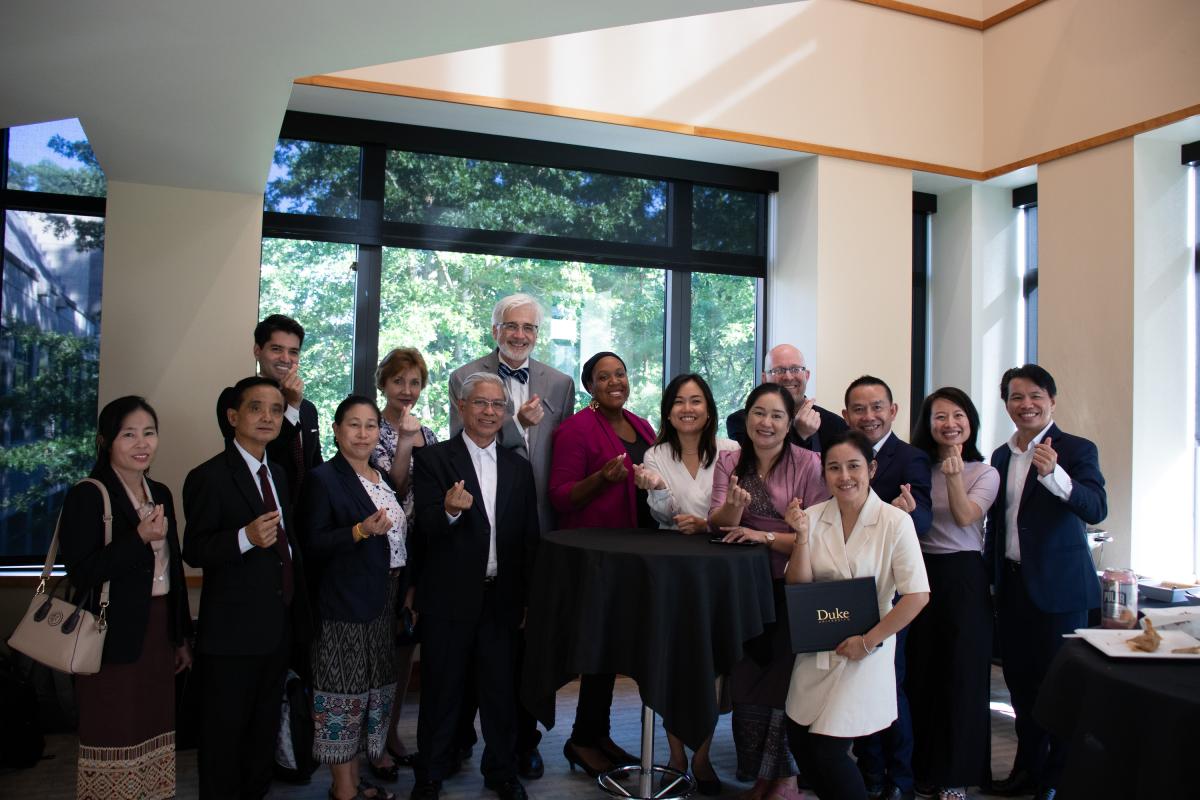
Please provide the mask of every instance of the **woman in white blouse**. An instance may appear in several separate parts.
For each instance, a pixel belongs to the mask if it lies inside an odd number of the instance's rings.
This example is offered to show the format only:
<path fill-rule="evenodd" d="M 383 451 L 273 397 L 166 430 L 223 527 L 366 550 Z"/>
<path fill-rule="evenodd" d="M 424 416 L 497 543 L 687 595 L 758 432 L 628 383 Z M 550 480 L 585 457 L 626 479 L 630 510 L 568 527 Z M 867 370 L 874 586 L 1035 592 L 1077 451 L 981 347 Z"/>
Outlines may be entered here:
<path fill-rule="evenodd" d="M 703 378 L 696 374 L 683 374 L 674 378 L 665 389 L 661 404 L 661 422 L 656 443 L 646 454 L 642 465 L 634 467 L 636 484 L 641 489 L 648 490 L 648 506 L 661 528 L 678 530 L 687 534 L 707 533 L 709 529 L 707 518 L 718 451 L 740 449 L 736 442 L 716 436 L 718 416 L 711 389 Z M 710 736 L 693 755 L 692 771 L 701 793 L 707 795 L 721 794 L 721 784 L 709 760 Z M 670 750 L 670 765 L 686 772 L 687 760 L 682 741 L 667 731 Z"/>
<path fill-rule="evenodd" d="M 795 499 L 787 510 L 786 521 L 797 533 L 785 575 L 787 583 L 840 580 L 870 576 L 876 579 L 880 622 L 863 634 L 848 637 L 833 651 L 796 655 L 786 706 L 789 723 L 789 744 L 798 765 L 822 800 L 866 800 L 864 780 L 848 753 L 851 739 L 886 728 L 897 716 L 894 663 L 895 634 L 910 623 L 929 600 L 929 587 L 918 541 L 910 515 L 882 501 L 869 487 L 875 467 L 871 443 L 859 432 L 847 431 L 835 437 L 823 454 L 823 473 L 832 499 L 803 510 Z M 893 598 L 897 592 L 904 596 L 893 606 Z"/>

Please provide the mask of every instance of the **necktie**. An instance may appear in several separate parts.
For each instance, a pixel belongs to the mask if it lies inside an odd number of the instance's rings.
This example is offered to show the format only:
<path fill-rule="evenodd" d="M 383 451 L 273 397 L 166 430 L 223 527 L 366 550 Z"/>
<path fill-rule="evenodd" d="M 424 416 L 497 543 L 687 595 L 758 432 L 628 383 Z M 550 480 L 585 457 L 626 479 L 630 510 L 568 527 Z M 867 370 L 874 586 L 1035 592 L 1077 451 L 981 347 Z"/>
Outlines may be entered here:
<path fill-rule="evenodd" d="M 528 367 L 522 367 L 515 369 L 510 368 L 506 363 L 500 362 L 498 370 L 499 376 L 505 379 L 512 378 L 523 384 L 527 384 L 529 379 L 529 371 Z"/>
<path fill-rule="evenodd" d="M 293 582 L 292 561 L 286 532 L 282 525 L 277 524 L 277 536 L 274 547 L 282 562 L 282 586 L 284 603 L 290 605 L 293 594 Z M 279 510 L 271 485 L 266 464 L 259 466 L 258 474 L 264 505 L 267 512 Z"/>

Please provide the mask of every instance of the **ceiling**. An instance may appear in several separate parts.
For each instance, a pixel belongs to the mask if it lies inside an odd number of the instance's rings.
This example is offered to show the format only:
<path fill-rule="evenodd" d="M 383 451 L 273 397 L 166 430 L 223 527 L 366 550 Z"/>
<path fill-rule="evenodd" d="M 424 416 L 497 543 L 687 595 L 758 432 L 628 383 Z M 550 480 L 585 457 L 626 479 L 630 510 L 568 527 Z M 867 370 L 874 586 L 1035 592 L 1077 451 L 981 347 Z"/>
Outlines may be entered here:
<path fill-rule="evenodd" d="M 256 194 L 264 187 L 280 122 L 292 96 L 292 82 L 296 77 L 546 36 L 763 5 L 771 0 L 607 0 L 603 4 L 576 0 L 510 0 L 506 3 L 454 0 L 433 3 L 410 0 L 291 0 L 203 0 L 61 0 L 5 0 L 0 35 L 0 128 L 78 116 L 109 180 Z M 299 94 L 300 102 L 332 102 Z M 622 134 L 609 130 L 613 147 Z"/>

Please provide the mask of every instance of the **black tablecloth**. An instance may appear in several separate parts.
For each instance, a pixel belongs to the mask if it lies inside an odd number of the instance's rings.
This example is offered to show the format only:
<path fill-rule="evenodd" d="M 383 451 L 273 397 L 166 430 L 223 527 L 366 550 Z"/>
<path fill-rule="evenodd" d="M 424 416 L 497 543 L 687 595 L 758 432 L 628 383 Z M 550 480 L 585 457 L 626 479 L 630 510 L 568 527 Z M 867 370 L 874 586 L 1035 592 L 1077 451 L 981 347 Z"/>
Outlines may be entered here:
<path fill-rule="evenodd" d="M 706 535 L 685 535 L 672 531 L 581 529 L 546 533 L 541 541 L 533 575 L 526 630 L 527 646 L 521 693 L 527 708 L 549 729 L 554 723 L 554 693 L 578 674 L 620 673 L 637 681 L 643 702 L 663 717 L 665 727 L 691 747 L 698 747 L 713 729 L 718 715 L 714 681 L 743 657 L 743 643 L 757 636 L 775 618 L 767 548 L 713 544 Z"/>
<path fill-rule="evenodd" d="M 1196 761 L 1196 738 L 1200 729 L 1200 661 L 1112 659 L 1082 640 L 1068 640 L 1060 650 L 1040 688 L 1034 714 L 1041 724 L 1068 743 L 1068 760 L 1059 787 L 1062 799 L 1099 797 L 1148 798 L 1200 796 L 1200 769 Z"/>

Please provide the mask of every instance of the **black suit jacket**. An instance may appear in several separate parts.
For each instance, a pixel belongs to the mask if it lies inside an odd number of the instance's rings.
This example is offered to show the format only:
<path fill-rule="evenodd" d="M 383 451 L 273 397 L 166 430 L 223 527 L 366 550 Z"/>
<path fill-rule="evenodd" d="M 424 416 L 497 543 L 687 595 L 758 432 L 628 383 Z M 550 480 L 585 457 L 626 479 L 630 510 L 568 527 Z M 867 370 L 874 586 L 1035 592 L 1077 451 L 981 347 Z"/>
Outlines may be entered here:
<path fill-rule="evenodd" d="M 390 548 L 387 536 L 371 536 L 361 541 L 354 542 L 352 528 L 376 512 L 377 508 L 364 488 L 350 463 L 339 453 L 331 461 L 320 464 L 308 473 L 301 491 L 296 514 L 302 545 L 309 567 L 308 577 L 316 595 L 315 608 L 319 618 L 364 623 L 378 618 L 386 608 L 390 575 Z M 384 484 L 395 493 L 387 473 L 380 471 Z"/>
<path fill-rule="evenodd" d="M 471 457 L 463 440 L 463 432 L 448 440 L 415 451 L 414 483 L 416 526 L 414 536 L 420 539 L 421 564 L 417 581 L 416 603 L 422 615 L 468 621 L 480 618 L 490 540 L 490 527 Z M 510 450 L 497 446 L 496 539 L 498 568 L 494 596 L 514 628 L 520 624 L 526 601 L 529 574 L 540 535 L 536 492 L 530 462 Z M 475 502 L 452 524 L 448 521 L 444 506 L 445 495 L 451 485 L 462 479 Z"/>
<path fill-rule="evenodd" d="M 1062 432 L 1055 424 L 1046 432 L 1057 455 L 1057 462 L 1071 478 L 1072 489 L 1067 501 L 1061 500 L 1038 481 L 1036 469 L 1030 465 L 1018 508 L 1017 524 L 1020 547 L 1021 576 L 1031 599 L 1038 608 L 1049 613 L 1062 613 L 1099 607 L 1100 603 L 1099 585 L 1086 534 L 1086 524 L 1099 524 L 1107 516 L 1107 499 L 1104 479 L 1099 467 L 1097 447 L 1090 440 Z M 1009 577 L 1004 567 L 1006 544 L 1007 483 L 1011 451 L 1007 443 L 993 451 L 991 463 L 1000 474 L 999 492 L 987 515 L 985 557 L 994 569 L 994 583 L 998 595 L 1005 590 L 1004 581 Z"/>
<path fill-rule="evenodd" d="M 876 471 L 870 486 L 883 501 L 890 503 L 899 496 L 901 484 L 911 484 L 911 492 L 917 507 L 910 513 L 918 536 L 926 535 L 932 523 L 931 484 L 931 464 L 928 455 L 920 449 L 900 440 L 893 432 L 876 455 Z"/>
<path fill-rule="evenodd" d="M 68 491 L 63 505 L 60 529 L 60 554 L 78 601 L 91 593 L 86 607 L 97 614 L 101 586 L 105 580 L 110 581 L 110 604 L 107 614 L 108 629 L 103 654 L 103 663 L 132 663 L 140 657 L 148 624 L 154 568 L 154 557 L 151 545 L 144 543 L 137 533 L 139 519 L 116 473 L 106 464 L 93 470 L 90 477 L 100 480 L 107 488 L 113 516 L 111 544 L 104 546 L 103 504 L 99 489 L 88 483 L 77 484 Z M 192 626 L 172 496 L 164 484 L 147 479 L 154 502 L 163 505 L 168 527 L 166 537 L 169 555 L 168 619 L 170 640 L 178 646 L 191 636 Z"/>
<path fill-rule="evenodd" d="M 813 405 L 821 420 L 820 427 L 814 435 L 805 439 L 801 438 L 793 426 L 789 428 L 787 442 L 815 452 L 822 452 L 827 449 L 829 442 L 836 434 L 848 428 L 842 417 L 819 406 Z M 726 427 L 728 437 L 744 444 L 746 428 L 746 409 L 740 409 L 727 416 Z"/>
<path fill-rule="evenodd" d="M 288 504 L 281 504 L 285 530 L 291 543 L 294 594 L 290 608 L 285 604 L 282 591 L 282 560 L 273 548 L 252 547 L 243 554 L 239 548 L 238 531 L 266 512 L 256 481 L 231 440 L 225 450 L 192 470 L 184 480 L 183 501 L 187 521 L 183 549 L 184 560 L 190 565 L 204 570 L 199 616 L 198 651 L 218 655 L 264 655 L 277 649 L 286 625 L 291 624 L 293 641 L 308 641 L 312 630 L 301 551 Z M 268 456 L 268 463 L 277 492 L 282 495 L 288 485 L 285 470 Z"/>
<path fill-rule="evenodd" d="M 284 417 L 279 436 L 267 446 L 268 460 L 283 466 L 286 473 L 289 490 L 290 507 L 294 509 L 307 472 L 323 462 L 319 439 L 319 422 L 316 408 L 308 399 L 302 399 L 299 409 L 299 427 L 294 425 Z M 298 471 L 292 443 L 299 430 L 302 430 L 303 460 L 303 472 Z"/>

